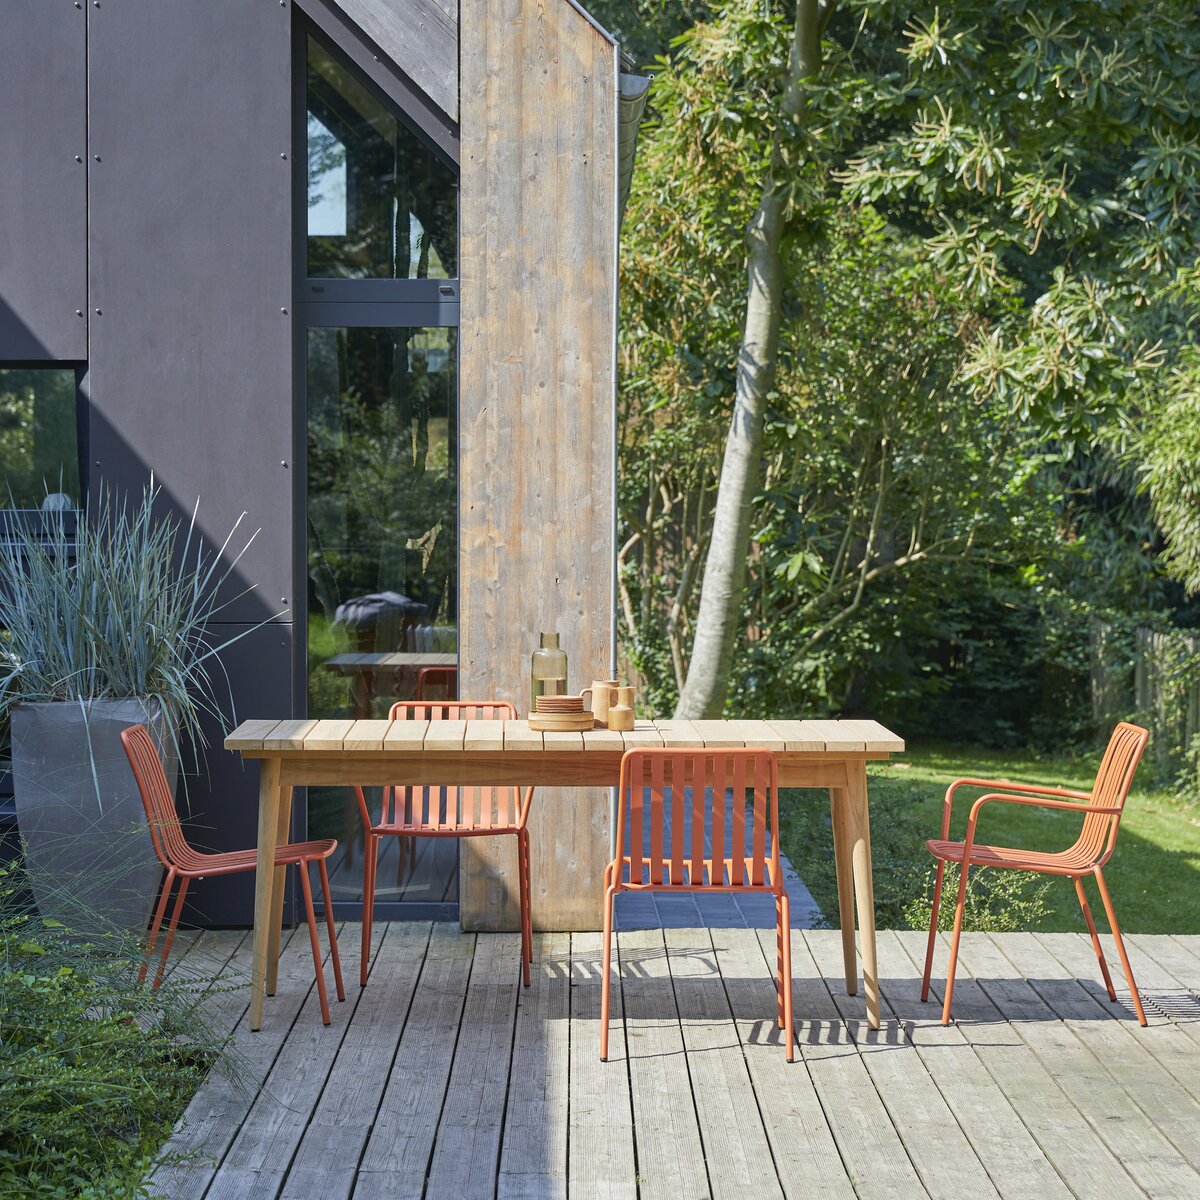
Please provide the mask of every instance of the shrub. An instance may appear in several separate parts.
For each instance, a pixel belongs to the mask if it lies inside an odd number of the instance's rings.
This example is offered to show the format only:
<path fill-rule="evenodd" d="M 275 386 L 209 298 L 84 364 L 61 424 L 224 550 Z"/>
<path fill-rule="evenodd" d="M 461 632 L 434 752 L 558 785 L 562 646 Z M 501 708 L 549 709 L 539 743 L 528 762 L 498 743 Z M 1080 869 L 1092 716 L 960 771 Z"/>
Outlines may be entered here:
<path fill-rule="evenodd" d="M 137 980 L 141 946 L 114 932 L 81 941 L 53 923 L 40 920 L 24 901 L 18 868 L 0 871 L 0 1196 L 37 1198 L 138 1197 L 148 1194 L 144 1180 L 167 1135 L 221 1052 L 221 1040 L 205 1021 L 200 1007 L 206 980 L 168 978 L 156 994 Z"/>

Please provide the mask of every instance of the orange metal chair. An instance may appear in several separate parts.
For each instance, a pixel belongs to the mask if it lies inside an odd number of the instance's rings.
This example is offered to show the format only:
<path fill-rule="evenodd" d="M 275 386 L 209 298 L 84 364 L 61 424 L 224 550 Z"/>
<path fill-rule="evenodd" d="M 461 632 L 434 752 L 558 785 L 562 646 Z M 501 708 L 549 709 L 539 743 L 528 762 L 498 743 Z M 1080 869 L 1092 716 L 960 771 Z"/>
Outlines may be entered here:
<path fill-rule="evenodd" d="M 258 852 L 254 849 L 221 853 L 206 853 L 195 850 L 184 837 L 171 790 L 155 745 L 144 725 L 136 725 L 121 731 L 122 744 L 133 770 L 146 813 L 155 852 L 166 871 L 150 929 L 145 962 L 139 974 L 139 982 L 145 978 L 148 960 L 154 953 L 170 892 L 177 878 L 179 885 L 153 985 L 155 991 L 161 982 L 190 880 L 256 870 Z M 331 1021 L 307 865 L 315 861 L 319 867 L 338 1001 L 345 998 L 325 860 L 334 852 L 338 843 L 333 839 L 280 846 L 276 852 L 275 867 L 298 866 L 304 897 L 323 1023 L 329 1025 Z"/>
<path fill-rule="evenodd" d="M 975 778 L 957 779 L 946 792 L 941 838 L 925 843 L 938 862 L 921 998 L 928 999 L 945 863 L 962 863 L 941 1024 L 949 1024 L 969 868 L 973 866 L 1005 867 L 1072 878 L 1110 999 L 1117 998 L 1081 879 L 1090 873 L 1096 880 L 1140 1024 L 1147 1023 L 1102 869 L 1112 855 L 1122 813 L 1135 771 L 1149 737 L 1148 730 L 1123 722 L 1114 730 L 1090 793 Z M 1073 811 L 1084 815 L 1078 840 L 1066 851 L 1047 853 L 976 843 L 977 822 L 984 807 L 995 802 Z M 977 799 L 971 808 L 964 842 L 948 841 L 954 793 L 963 786 L 995 789 Z"/>
<path fill-rule="evenodd" d="M 415 701 L 428 701 L 432 699 L 454 700 L 457 690 L 457 667 L 451 666 L 422 667 L 418 672 L 415 690 Z M 431 692 L 439 692 L 438 696 L 432 696 Z"/>
<path fill-rule="evenodd" d="M 616 896 L 623 891 L 771 892 L 776 902 L 778 1023 L 785 1031 L 786 1060 L 795 1058 L 792 1018 L 790 899 L 784 887 L 779 845 L 777 762 L 771 751 L 755 749 L 704 750 L 636 749 L 625 752 L 621 765 L 615 857 L 605 870 L 601 1035 L 600 1058 L 607 1061 L 611 986 L 610 958 Z M 705 855 L 705 824 L 711 826 L 711 854 Z M 747 804 L 753 805 L 747 827 Z"/>
<path fill-rule="evenodd" d="M 366 837 L 363 894 L 361 985 L 365 987 L 380 839 L 386 836 L 413 837 L 467 837 L 513 835 L 517 840 L 523 983 L 529 987 L 532 944 L 529 836 L 526 825 L 534 788 L 519 789 L 508 786 L 473 785 L 468 787 L 398 786 L 383 788 L 381 819 L 373 822 L 362 787 L 355 788 Z M 515 707 L 507 702 L 449 701 L 422 703 L 400 701 L 393 705 L 388 715 L 391 720 L 516 720 Z"/>

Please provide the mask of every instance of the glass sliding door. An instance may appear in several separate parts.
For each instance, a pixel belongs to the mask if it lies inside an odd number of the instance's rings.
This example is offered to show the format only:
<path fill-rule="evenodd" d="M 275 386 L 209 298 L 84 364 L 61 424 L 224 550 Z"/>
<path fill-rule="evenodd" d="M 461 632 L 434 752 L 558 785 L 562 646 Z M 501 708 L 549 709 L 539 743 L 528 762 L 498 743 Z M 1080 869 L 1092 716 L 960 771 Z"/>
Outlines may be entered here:
<path fill-rule="evenodd" d="M 304 433 L 305 702 L 310 718 L 384 718 L 395 701 L 457 696 L 457 408 L 458 290 L 457 169 L 425 143 L 394 98 L 379 90 L 356 66 L 352 47 L 332 47 L 301 20 L 296 38 L 297 124 L 297 284 L 301 417 Z M 377 912 L 383 918 L 449 916 L 456 913 L 458 847 L 454 839 L 385 839 L 375 887 Z M 352 788 L 307 788 L 307 837 L 336 837 L 340 848 L 330 864 L 330 880 L 339 915 L 355 918 L 362 900 L 362 820 Z M 365 790 L 372 817 L 380 811 L 379 789 Z"/>

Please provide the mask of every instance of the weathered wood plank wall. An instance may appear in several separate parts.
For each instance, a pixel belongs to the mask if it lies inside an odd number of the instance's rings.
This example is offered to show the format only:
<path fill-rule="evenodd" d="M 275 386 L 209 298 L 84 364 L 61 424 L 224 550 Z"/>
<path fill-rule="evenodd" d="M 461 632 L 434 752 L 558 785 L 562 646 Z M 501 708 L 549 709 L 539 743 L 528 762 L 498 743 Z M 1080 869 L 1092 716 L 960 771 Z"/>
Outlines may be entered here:
<path fill-rule="evenodd" d="M 615 192 L 616 46 L 566 0 L 462 0 L 460 8 L 461 234 L 462 280 L 460 414 L 460 695 L 512 699 L 523 717 L 528 711 L 528 661 L 540 629 L 558 629 L 570 661 L 572 691 L 613 662 L 614 482 Z M 609 800 L 605 790 L 542 791 L 531 816 L 535 928 L 562 930 L 599 928 L 602 869 L 609 849 Z M 469 840 L 461 853 L 460 913 L 465 929 L 518 928 L 516 859 L 511 847 Z"/>

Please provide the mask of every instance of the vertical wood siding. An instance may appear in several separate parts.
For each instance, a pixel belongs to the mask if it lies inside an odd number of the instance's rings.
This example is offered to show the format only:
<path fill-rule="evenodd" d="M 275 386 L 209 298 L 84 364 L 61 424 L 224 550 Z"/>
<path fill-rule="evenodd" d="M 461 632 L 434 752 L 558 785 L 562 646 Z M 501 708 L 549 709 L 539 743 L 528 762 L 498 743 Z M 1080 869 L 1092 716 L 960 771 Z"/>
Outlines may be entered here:
<path fill-rule="evenodd" d="M 578 690 L 612 665 L 614 527 L 615 47 L 566 0 L 462 0 L 460 41 L 462 326 L 460 399 L 461 457 L 460 541 L 461 696 L 513 700 L 524 717 L 528 709 L 528 661 L 540 629 L 558 630 L 570 661 L 570 690 Z M 597 929 L 603 866 L 609 850 L 609 799 L 604 789 L 539 792 L 531 818 L 535 926 L 546 929 Z M 463 849 L 460 902 L 463 925 L 468 929 L 517 928 L 517 865 L 511 848 L 469 843 Z"/>

